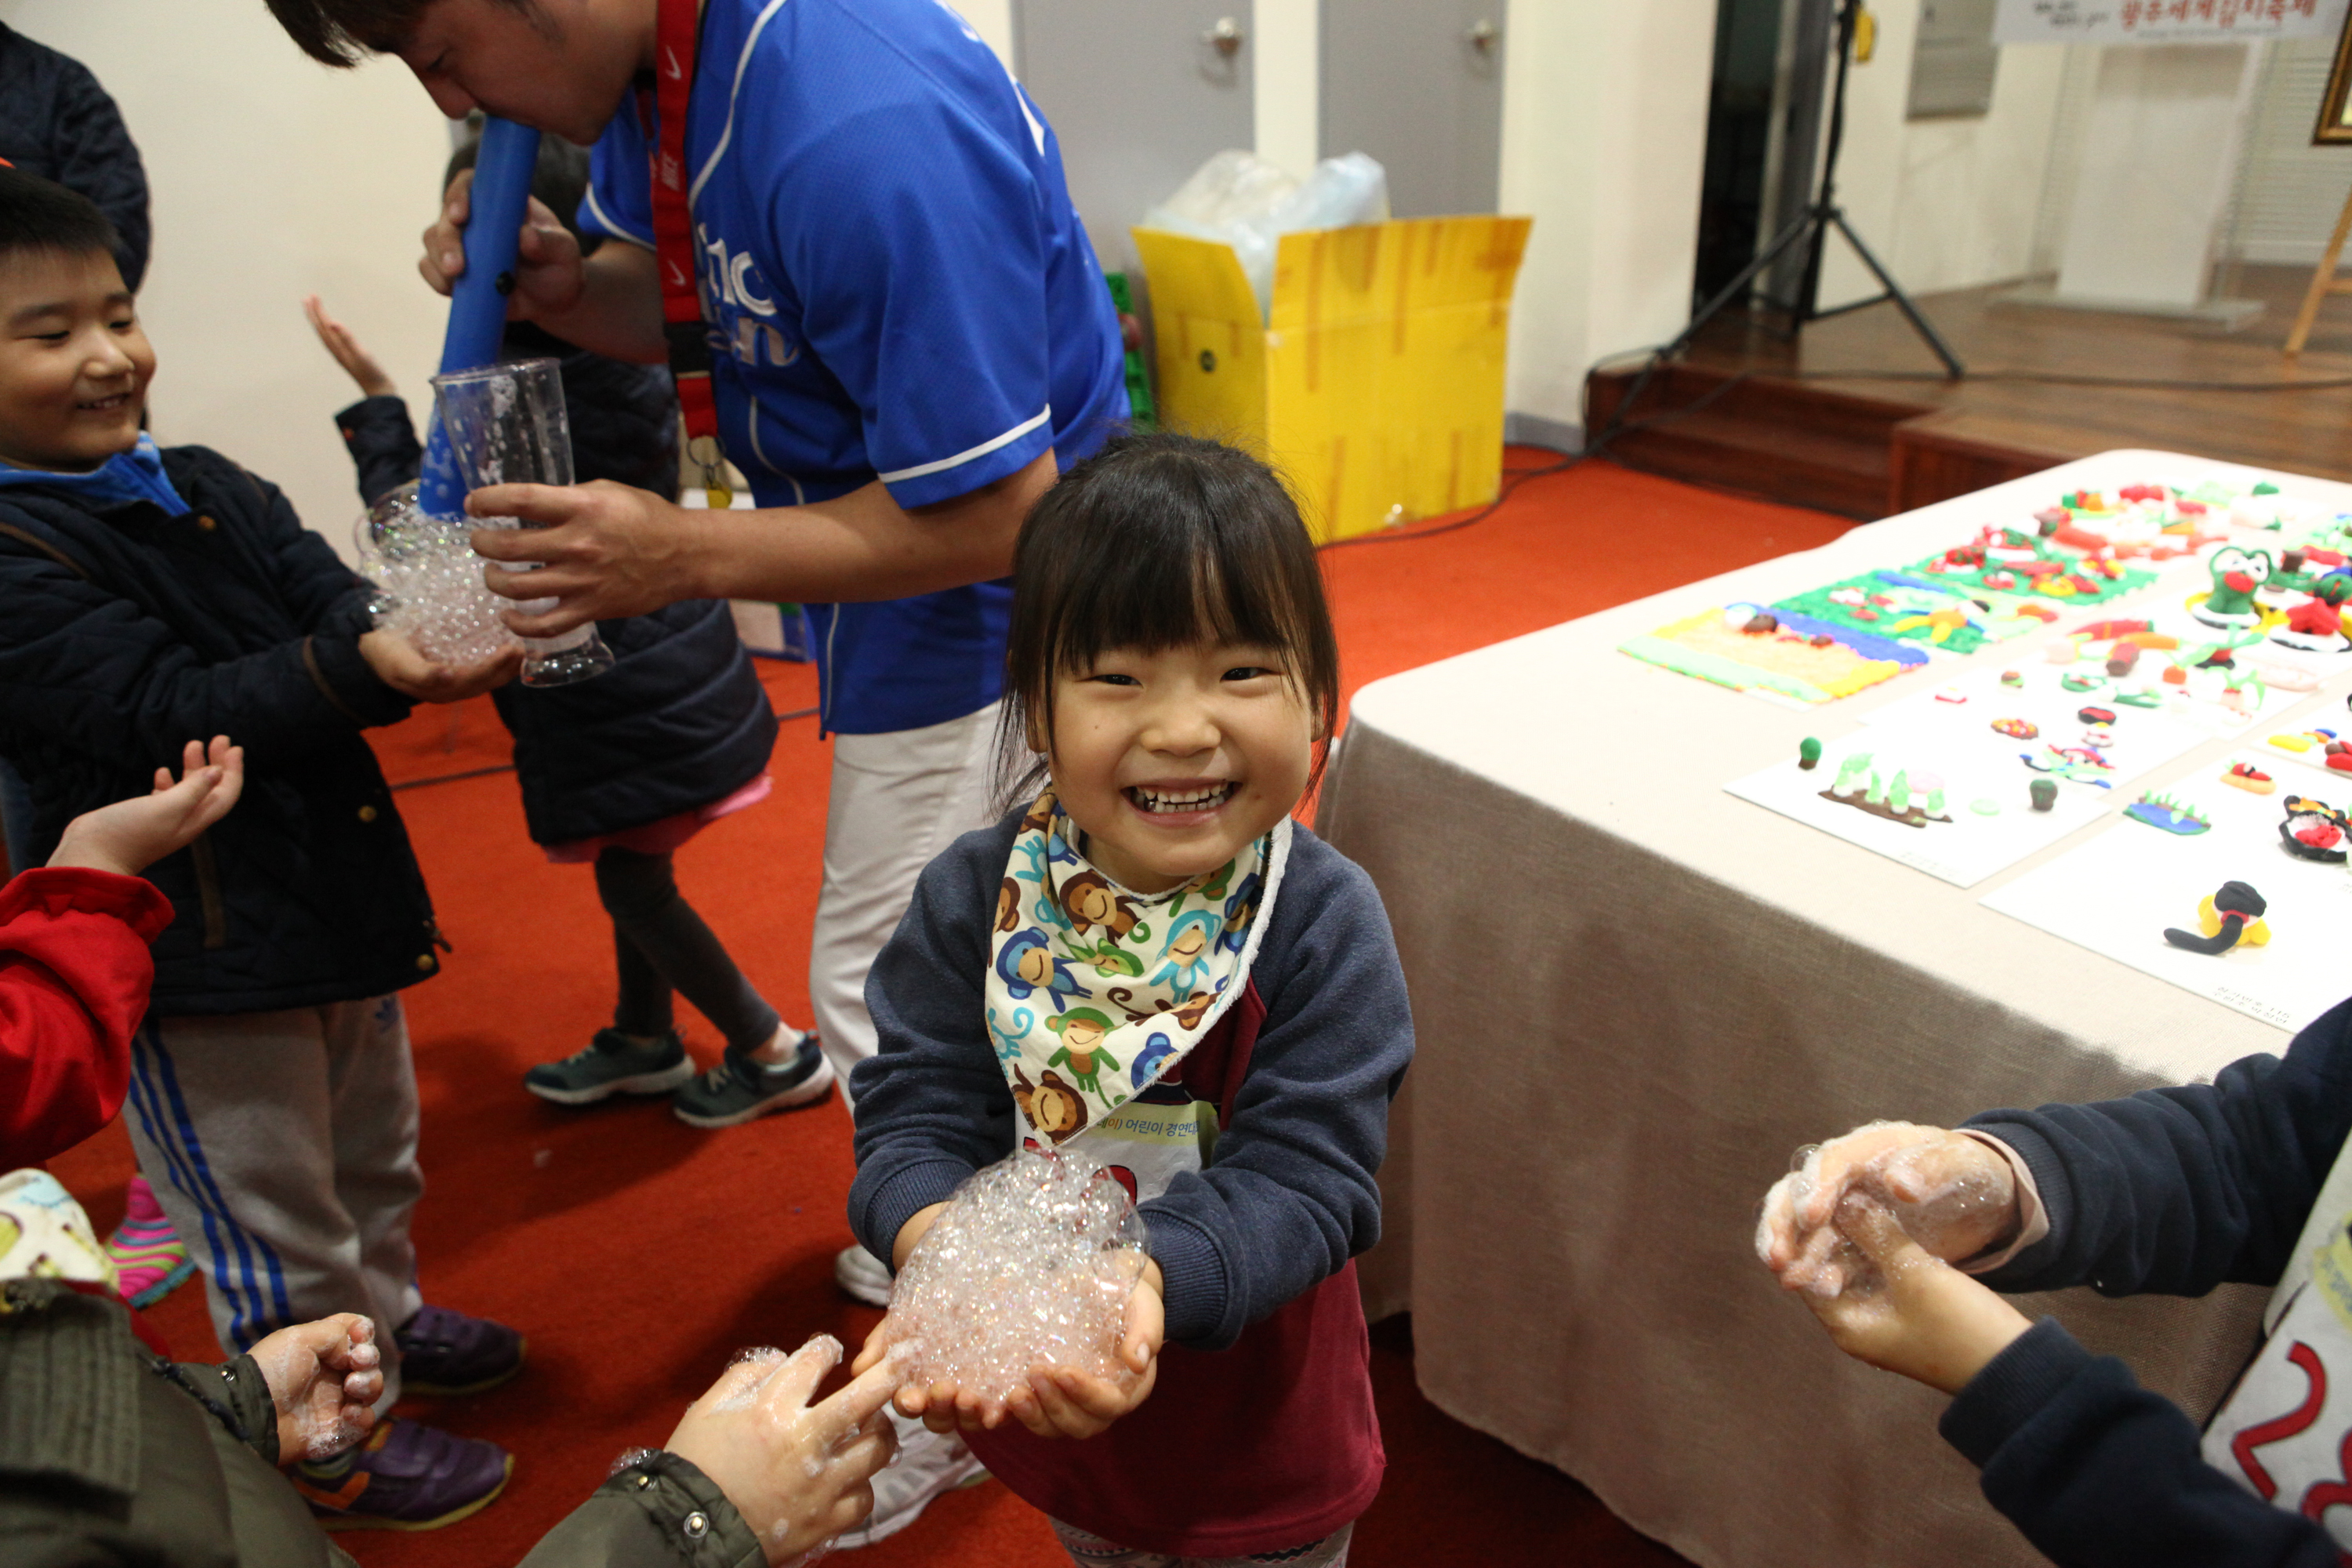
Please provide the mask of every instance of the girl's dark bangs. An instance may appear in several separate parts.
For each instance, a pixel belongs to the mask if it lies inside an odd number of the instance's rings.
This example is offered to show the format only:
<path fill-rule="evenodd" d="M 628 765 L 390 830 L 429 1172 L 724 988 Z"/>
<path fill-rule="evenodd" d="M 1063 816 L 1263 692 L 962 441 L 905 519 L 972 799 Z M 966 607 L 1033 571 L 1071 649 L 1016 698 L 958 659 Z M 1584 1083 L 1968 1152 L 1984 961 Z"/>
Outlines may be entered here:
<path fill-rule="evenodd" d="M 1193 516 L 1130 516 L 1094 535 L 1100 544 L 1085 563 L 1073 562 L 1058 586 L 1066 601 L 1055 619 L 1059 634 L 1049 654 L 1050 668 L 1060 673 L 1075 673 L 1114 647 L 1135 647 L 1150 653 L 1202 642 L 1272 647 L 1284 652 L 1296 675 L 1304 676 L 1313 653 L 1309 617 L 1285 570 L 1282 552 L 1270 548 L 1265 521 L 1238 510 L 1221 518 L 1203 504 Z"/>

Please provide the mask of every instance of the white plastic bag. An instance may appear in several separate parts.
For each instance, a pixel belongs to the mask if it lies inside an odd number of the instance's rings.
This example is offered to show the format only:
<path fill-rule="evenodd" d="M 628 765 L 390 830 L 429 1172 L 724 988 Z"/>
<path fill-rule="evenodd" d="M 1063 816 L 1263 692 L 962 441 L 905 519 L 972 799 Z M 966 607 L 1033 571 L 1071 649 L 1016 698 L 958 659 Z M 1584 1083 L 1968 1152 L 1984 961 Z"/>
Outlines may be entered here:
<path fill-rule="evenodd" d="M 1294 180 L 1280 168 L 1245 151 L 1229 150 L 1213 155 L 1166 200 L 1145 213 L 1141 226 L 1225 243 L 1234 250 L 1258 303 L 1262 321 L 1268 311 L 1276 258 L 1281 234 L 1386 221 L 1390 214 L 1383 167 L 1362 152 L 1321 161 L 1304 183 Z"/>

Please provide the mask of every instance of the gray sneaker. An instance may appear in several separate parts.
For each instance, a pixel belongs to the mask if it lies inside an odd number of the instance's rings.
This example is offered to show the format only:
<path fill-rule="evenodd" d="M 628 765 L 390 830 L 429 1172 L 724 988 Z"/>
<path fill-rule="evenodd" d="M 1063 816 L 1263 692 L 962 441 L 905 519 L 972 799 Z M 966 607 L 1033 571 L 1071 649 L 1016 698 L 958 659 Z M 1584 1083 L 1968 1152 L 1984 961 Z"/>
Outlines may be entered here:
<path fill-rule="evenodd" d="M 803 1036 L 793 1061 L 779 1068 L 758 1063 L 729 1047 L 719 1064 L 678 1089 L 673 1099 L 674 1115 L 688 1125 L 708 1130 L 736 1126 L 769 1113 L 818 1103 L 829 1094 L 836 1075 L 823 1055 L 815 1034 Z"/>
<path fill-rule="evenodd" d="M 597 1031 L 590 1047 L 559 1061 L 535 1065 L 525 1073 L 524 1085 L 532 1094 L 562 1105 L 583 1105 L 600 1101 L 615 1094 L 653 1095 L 667 1093 L 694 1079 L 696 1068 L 675 1031 L 666 1033 L 655 1046 L 640 1046 L 613 1028 Z"/>

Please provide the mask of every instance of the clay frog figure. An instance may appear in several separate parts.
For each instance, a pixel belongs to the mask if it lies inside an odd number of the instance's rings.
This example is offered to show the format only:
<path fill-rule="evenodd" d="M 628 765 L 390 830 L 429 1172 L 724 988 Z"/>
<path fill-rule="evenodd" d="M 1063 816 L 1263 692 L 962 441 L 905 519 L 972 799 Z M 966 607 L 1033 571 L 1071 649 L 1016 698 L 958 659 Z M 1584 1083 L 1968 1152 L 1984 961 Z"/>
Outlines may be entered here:
<path fill-rule="evenodd" d="M 2254 597 L 2273 574 L 2273 559 L 2266 551 L 2250 551 L 2233 545 L 2216 552 L 2210 563 L 2213 590 L 2202 603 L 2191 605 L 2191 614 L 2200 620 L 2216 626 L 2237 628 L 2257 626 L 2263 617 Z"/>

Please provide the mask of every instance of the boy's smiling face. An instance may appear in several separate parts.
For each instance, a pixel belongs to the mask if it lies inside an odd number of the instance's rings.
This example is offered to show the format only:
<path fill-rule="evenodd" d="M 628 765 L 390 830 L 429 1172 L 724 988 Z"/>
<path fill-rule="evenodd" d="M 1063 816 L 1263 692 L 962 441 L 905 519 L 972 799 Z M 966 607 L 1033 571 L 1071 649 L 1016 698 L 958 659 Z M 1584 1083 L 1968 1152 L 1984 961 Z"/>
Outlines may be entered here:
<path fill-rule="evenodd" d="M 15 466 L 58 471 L 86 472 L 135 446 L 146 391 L 156 363 L 112 256 L 101 250 L 79 254 L 26 248 L 0 257 L 0 459 Z"/>

